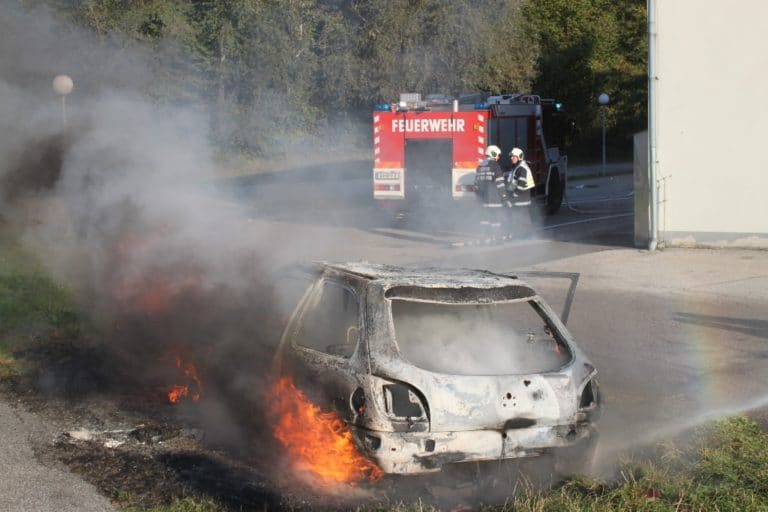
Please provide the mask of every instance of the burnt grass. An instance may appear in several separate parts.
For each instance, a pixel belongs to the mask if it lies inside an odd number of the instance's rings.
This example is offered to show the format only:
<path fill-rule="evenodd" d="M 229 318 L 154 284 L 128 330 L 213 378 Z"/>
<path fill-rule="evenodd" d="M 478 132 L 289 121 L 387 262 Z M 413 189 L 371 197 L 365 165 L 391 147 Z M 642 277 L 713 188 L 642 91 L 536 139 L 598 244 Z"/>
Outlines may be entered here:
<path fill-rule="evenodd" d="M 233 430 L 216 431 L 217 418 L 206 417 L 207 412 L 219 410 L 221 403 L 211 408 L 204 395 L 199 402 L 184 401 L 170 405 L 165 395 L 166 388 L 152 383 L 136 382 L 119 363 L 121 357 L 102 346 L 84 346 L 71 343 L 38 343 L 34 347 L 16 350 L 13 355 L 32 369 L 25 373 L 0 380 L 0 392 L 12 402 L 41 418 L 47 426 L 45 435 L 33 437 L 33 448 L 38 459 L 48 464 L 62 464 L 92 484 L 118 507 L 149 508 L 168 505 L 180 499 L 190 499 L 212 504 L 212 510 L 237 511 L 247 510 L 344 509 L 349 503 L 311 493 L 311 489 L 275 481 L 276 448 L 262 426 L 257 404 L 242 403 L 243 423 Z"/>
<path fill-rule="evenodd" d="M 213 500 L 225 510 L 280 509 L 283 500 L 253 468 L 235 461 L 227 454 L 218 453 L 201 446 L 152 448 L 131 446 L 127 448 L 110 449 L 97 442 L 85 442 L 77 444 L 60 442 L 55 446 L 57 458 L 113 499 L 117 504 L 144 507 L 149 507 L 167 504 L 180 497 L 193 497 Z"/>

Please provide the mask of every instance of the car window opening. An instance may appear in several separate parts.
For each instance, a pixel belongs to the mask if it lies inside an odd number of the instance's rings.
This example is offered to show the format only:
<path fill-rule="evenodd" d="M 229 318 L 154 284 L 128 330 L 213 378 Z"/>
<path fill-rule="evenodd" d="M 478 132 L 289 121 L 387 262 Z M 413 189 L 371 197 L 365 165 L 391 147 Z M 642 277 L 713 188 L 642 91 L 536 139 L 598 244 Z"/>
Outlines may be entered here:
<path fill-rule="evenodd" d="M 548 324 L 540 308 L 532 301 L 519 301 L 485 304 L 461 304 L 418 302 L 397 299 L 391 300 L 396 342 L 401 355 L 411 363 L 425 370 L 439 373 L 459 375 L 497 375 L 522 374 L 555 371 L 567 363 L 572 357 L 566 345 L 558 336 L 555 329 Z"/>
<path fill-rule="evenodd" d="M 295 340 L 298 345 L 331 355 L 347 358 L 351 357 L 354 352 L 358 342 L 360 330 L 358 316 L 359 303 L 356 294 L 348 288 L 332 281 L 324 281 L 321 289 L 307 306 L 307 310 L 296 336 Z"/>

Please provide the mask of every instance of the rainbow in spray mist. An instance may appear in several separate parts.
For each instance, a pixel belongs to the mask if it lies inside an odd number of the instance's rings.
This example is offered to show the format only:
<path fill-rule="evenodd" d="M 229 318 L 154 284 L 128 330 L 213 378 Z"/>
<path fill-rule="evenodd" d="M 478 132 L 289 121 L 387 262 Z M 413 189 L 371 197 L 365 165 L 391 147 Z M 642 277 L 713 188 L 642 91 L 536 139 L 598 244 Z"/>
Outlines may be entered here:
<path fill-rule="evenodd" d="M 768 407 L 768 394 L 765 386 L 759 383 L 760 377 L 767 373 L 759 371 L 760 359 L 755 352 L 764 341 L 755 346 L 754 339 L 768 339 L 768 321 L 724 316 L 718 302 L 698 301 L 694 309 L 696 313 L 674 313 L 673 320 L 682 327 L 683 339 L 688 349 L 688 357 L 682 362 L 694 376 L 693 382 L 685 386 L 681 392 L 687 405 L 680 406 L 674 418 L 643 432 L 634 439 L 634 444 L 642 445 L 673 438 L 702 425 L 727 417 L 759 410 Z M 758 376 L 755 380 L 747 379 L 748 375 Z"/>

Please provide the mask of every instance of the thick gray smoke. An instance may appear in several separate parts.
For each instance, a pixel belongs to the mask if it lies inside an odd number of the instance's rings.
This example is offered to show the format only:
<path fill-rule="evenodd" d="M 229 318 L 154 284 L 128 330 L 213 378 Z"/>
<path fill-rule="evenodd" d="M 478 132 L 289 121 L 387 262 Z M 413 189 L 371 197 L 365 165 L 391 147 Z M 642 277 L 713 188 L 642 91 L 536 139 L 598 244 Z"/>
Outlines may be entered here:
<path fill-rule="evenodd" d="M 95 324 L 106 355 L 91 364 L 84 362 L 94 387 L 107 388 L 127 384 L 164 385 L 180 376 L 173 362 L 177 356 L 196 365 L 205 389 L 203 415 L 214 419 L 210 430 L 233 443 L 250 443 L 247 420 L 257 418 L 260 378 L 269 367 L 270 351 L 289 301 L 276 294 L 272 272 L 282 261 L 280 245 L 249 223 L 244 209 L 218 191 L 205 112 L 153 103 L 142 93 L 155 79 L 140 54 L 123 50 L 115 55 L 110 47 L 55 21 L 46 11 L 24 12 L 6 5 L 0 7 L 0 212 L 3 229 L 12 230 L 58 281 L 73 289 L 79 306 Z M 66 99 L 68 107 L 65 125 L 60 101 L 51 88 L 52 77 L 65 72 L 73 78 L 75 89 Z M 43 391 L 67 394 L 66 378 L 48 377 L 38 383 Z"/>

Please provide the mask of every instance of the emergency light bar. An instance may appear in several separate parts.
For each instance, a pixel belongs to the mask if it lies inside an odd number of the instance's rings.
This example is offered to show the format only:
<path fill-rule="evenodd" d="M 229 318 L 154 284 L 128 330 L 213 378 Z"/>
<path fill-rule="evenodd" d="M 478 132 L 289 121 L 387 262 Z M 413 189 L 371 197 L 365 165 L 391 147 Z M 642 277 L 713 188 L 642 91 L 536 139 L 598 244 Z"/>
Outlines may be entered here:
<path fill-rule="evenodd" d="M 375 184 L 374 187 L 374 191 L 400 191 L 401 189 L 399 182 L 398 184 Z"/>
<path fill-rule="evenodd" d="M 430 110 L 427 101 L 412 102 L 400 101 L 396 107 L 398 112 L 417 111 L 426 111 Z"/>
<path fill-rule="evenodd" d="M 419 93 L 401 93 L 399 102 L 393 105 L 397 112 L 406 112 L 410 111 L 421 112 L 434 110 L 443 111 L 450 108 L 454 104 L 454 110 L 458 112 L 458 102 L 453 97 L 446 94 L 430 94 L 423 98 Z"/>

